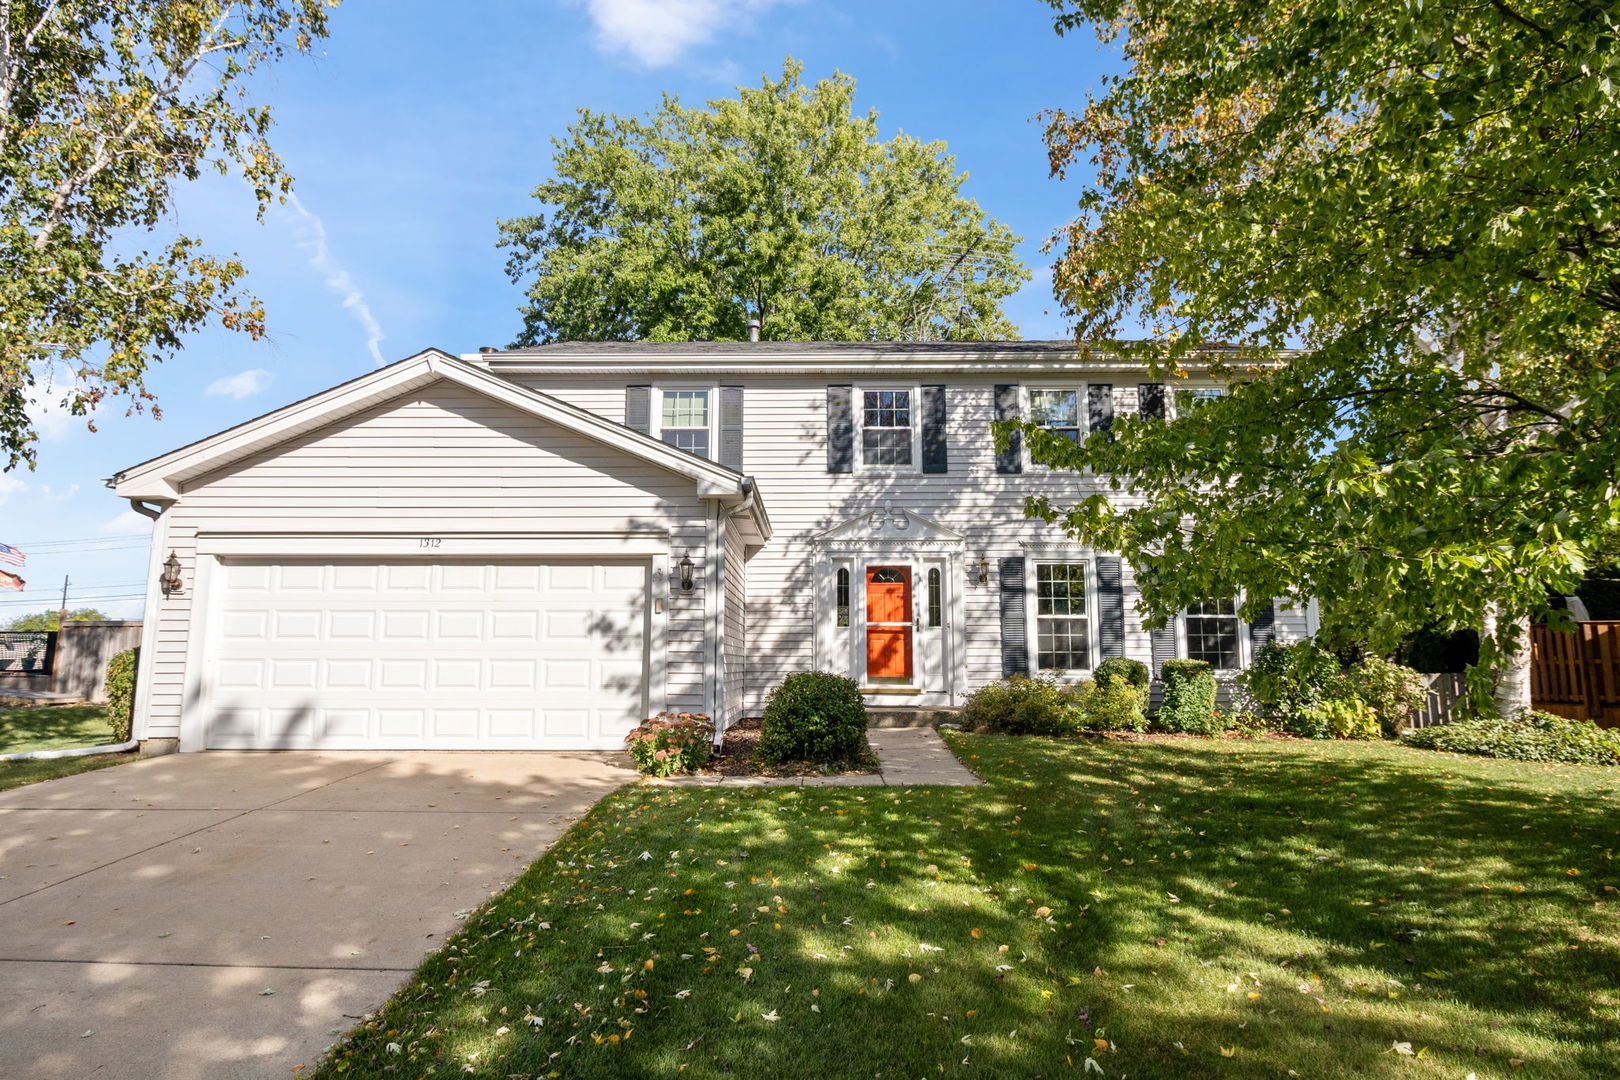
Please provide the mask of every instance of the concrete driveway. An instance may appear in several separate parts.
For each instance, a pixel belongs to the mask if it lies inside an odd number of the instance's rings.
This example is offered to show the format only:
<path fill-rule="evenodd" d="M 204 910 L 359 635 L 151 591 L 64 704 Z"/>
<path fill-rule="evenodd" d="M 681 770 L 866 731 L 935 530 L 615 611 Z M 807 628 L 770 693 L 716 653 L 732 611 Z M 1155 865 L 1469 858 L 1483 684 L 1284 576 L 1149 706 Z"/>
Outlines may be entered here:
<path fill-rule="evenodd" d="M 0 1072 L 10 1080 L 99 1077 L 120 1080 L 225 1080 L 293 1076 L 360 1015 L 378 1006 L 472 909 L 512 878 L 597 799 L 636 776 L 622 755 L 581 753 L 210 753 L 161 757 L 0 793 Z"/>

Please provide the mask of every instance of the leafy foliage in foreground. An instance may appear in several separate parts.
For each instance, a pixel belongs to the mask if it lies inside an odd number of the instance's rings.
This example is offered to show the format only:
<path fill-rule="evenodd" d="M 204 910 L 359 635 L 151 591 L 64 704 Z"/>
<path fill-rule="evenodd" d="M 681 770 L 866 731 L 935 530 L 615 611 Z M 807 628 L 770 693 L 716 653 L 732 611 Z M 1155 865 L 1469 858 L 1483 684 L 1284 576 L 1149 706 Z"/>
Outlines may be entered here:
<path fill-rule="evenodd" d="M 1514 720 L 1483 718 L 1423 728 L 1407 733 L 1405 743 L 1415 747 L 1490 757 L 1539 762 L 1559 762 L 1593 765 L 1620 765 L 1620 733 L 1599 728 L 1589 720 L 1573 720 L 1545 712 L 1531 711 Z"/>
<path fill-rule="evenodd" d="M 1483 670 L 1502 669 L 1533 615 L 1559 619 L 1548 598 L 1574 591 L 1591 556 L 1613 546 L 1620 521 L 1612 464 L 1619 459 L 1620 227 L 1615 215 L 1614 163 L 1620 152 L 1620 7 L 1587 1 L 1400 3 L 1355 0 L 1050 0 L 1060 33 L 1095 28 L 1129 63 L 1080 109 L 1050 115 L 1047 139 L 1053 170 L 1087 173 L 1080 215 L 1065 231 L 1052 285 L 1084 340 L 1109 341 L 1139 324 L 1154 332 L 1140 350 L 1177 386 L 1201 346 L 1233 341 L 1248 354 L 1223 353 L 1215 372 L 1238 380 L 1229 395 L 1200 405 L 1177 393 L 1171 423 L 1116 417 L 1110 438 L 1073 442 L 1029 426 L 1023 433 L 1037 462 L 1116 478 L 1138 498 L 1101 494 L 1031 508 L 1088 544 L 1129 558 L 1151 614 L 1165 619 L 1190 603 L 1243 594 L 1248 619 L 1273 597 L 1317 598 L 1332 628 L 1353 627 L 1382 652 L 1419 627 L 1481 629 Z M 1501 680 L 1499 707 L 1521 700 L 1522 680 Z M 1272 370 L 1284 345 L 1308 347 Z"/>
<path fill-rule="evenodd" d="M 749 318 L 759 319 L 764 340 L 1002 339 L 1017 336 L 1001 305 L 1031 275 L 1016 258 L 983 258 L 1008 251 L 1018 238 L 960 192 L 965 179 L 942 142 L 924 143 L 906 134 L 879 140 L 876 113 L 854 113 L 855 80 L 841 73 L 805 86 L 802 65 L 789 58 L 780 76 L 697 109 L 668 96 L 645 118 L 583 111 L 564 139 L 554 139 L 554 176 L 533 191 L 544 211 L 501 223 L 502 246 L 512 250 L 507 272 L 528 292 L 519 346 L 571 340 L 743 340 Z M 958 297 L 945 294 L 931 270 L 945 248 L 978 251 Z"/>
<path fill-rule="evenodd" d="M 1620 776 L 1605 770 L 1438 757 L 1391 744 L 1238 742 L 1104 743 L 957 734 L 949 742 L 989 784 L 976 788 L 626 788 L 605 800 L 510 888 L 474 916 L 379 1013 L 338 1044 L 317 1075 L 374 1079 L 684 1077 L 992 1077 L 1271 1078 L 1296 1073 L 1321 1080 L 1443 1078 L 1585 1080 L 1611 1072 L 1620 1028 L 1614 971 L 1620 962 L 1620 874 L 1612 857 Z"/>
<path fill-rule="evenodd" d="M 260 212 L 291 190 L 291 178 L 268 143 L 271 112 L 249 100 L 255 69 L 326 36 L 329 0 L 38 0 L 0 5 L 0 276 L 0 466 L 32 465 L 37 436 L 28 401 L 53 401 L 82 416 L 110 395 L 127 395 L 136 409 L 152 400 L 143 380 L 148 367 L 179 349 L 185 336 L 212 324 L 258 336 L 265 330 L 263 309 L 237 288 L 246 271 L 239 259 L 208 256 L 197 238 L 177 234 L 151 244 L 151 233 L 172 223 L 174 184 L 209 171 L 238 172 L 253 191 Z"/>

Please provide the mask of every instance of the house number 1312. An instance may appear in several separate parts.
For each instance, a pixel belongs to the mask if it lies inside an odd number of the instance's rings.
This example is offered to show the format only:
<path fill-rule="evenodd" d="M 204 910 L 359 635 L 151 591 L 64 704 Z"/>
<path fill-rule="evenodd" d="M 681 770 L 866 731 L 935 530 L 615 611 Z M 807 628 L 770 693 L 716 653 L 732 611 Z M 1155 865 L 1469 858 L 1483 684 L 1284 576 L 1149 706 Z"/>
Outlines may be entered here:
<path fill-rule="evenodd" d="M 441 547 L 442 538 L 428 538 L 424 537 L 419 539 L 419 547 L 424 549 Z"/>

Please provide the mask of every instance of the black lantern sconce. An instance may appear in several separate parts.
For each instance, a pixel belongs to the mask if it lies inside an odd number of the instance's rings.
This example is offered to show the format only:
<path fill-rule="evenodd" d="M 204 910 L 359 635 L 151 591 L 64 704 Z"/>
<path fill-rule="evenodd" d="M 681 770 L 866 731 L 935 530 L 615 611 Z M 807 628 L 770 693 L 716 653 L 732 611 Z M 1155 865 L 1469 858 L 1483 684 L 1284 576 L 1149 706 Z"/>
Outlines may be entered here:
<path fill-rule="evenodd" d="M 694 564 L 688 551 L 678 564 L 680 587 L 683 592 L 691 592 L 694 585 Z"/>
<path fill-rule="evenodd" d="M 181 570 L 181 565 L 175 553 L 171 550 L 170 554 L 163 564 L 163 572 L 159 580 L 160 589 L 165 596 L 171 596 L 180 593 L 182 589 Z"/>
<path fill-rule="evenodd" d="M 981 587 L 989 584 L 989 564 L 987 558 L 981 556 L 981 558 L 976 565 L 976 576 L 977 582 Z"/>

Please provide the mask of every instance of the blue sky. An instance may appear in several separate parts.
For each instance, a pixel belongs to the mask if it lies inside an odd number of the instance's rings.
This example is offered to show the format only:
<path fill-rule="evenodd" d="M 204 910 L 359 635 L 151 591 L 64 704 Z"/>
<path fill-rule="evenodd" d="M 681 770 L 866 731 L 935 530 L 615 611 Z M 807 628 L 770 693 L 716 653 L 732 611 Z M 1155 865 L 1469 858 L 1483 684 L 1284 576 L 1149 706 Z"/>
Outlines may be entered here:
<path fill-rule="evenodd" d="M 180 192 L 174 224 L 220 253 L 239 252 L 250 269 L 249 286 L 267 306 L 272 333 L 259 343 L 225 332 L 204 334 L 149 377 L 164 415 L 125 417 L 117 402 L 95 418 L 97 429 L 42 406 L 38 471 L 0 473 L 0 540 L 30 551 L 25 593 L 0 592 L 0 620 L 56 604 L 64 575 L 71 575 L 70 606 L 96 606 L 118 618 L 140 617 L 146 572 L 146 525 L 101 483 L 120 469 L 428 347 L 460 352 L 508 343 L 518 331 L 521 289 L 507 280 L 494 242 L 496 220 L 531 211 L 530 190 L 550 172 L 550 138 L 562 133 L 580 107 L 624 113 L 645 112 L 666 89 L 692 103 L 730 94 L 735 85 L 778 74 L 788 53 L 805 62 L 807 80 L 842 70 L 857 79 L 859 109 L 877 109 L 884 138 L 898 130 L 947 143 L 969 178 L 964 191 L 1026 239 L 1020 252 L 1037 276 L 1007 307 L 1026 339 L 1067 336 L 1050 295 L 1041 243 L 1072 215 L 1079 184 L 1049 180 L 1037 112 L 1080 103 L 1118 61 L 1090 35 L 1057 38 L 1042 0 L 489 0 L 450 6 L 439 0 L 349 0 L 332 15 L 332 35 L 315 56 L 291 58 L 262 75 L 256 96 L 276 110 L 275 144 L 296 179 L 297 201 L 254 222 L 251 196 L 237 183 L 207 179 Z"/>

